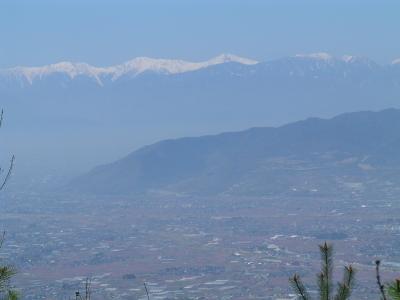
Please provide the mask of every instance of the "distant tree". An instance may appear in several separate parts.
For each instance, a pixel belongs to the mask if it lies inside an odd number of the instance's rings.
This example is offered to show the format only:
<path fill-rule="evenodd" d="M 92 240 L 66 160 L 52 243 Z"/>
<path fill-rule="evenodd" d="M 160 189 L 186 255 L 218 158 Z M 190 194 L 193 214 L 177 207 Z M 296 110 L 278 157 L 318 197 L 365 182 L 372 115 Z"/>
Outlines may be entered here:
<path fill-rule="evenodd" d="M 354 268 L 350 265 L 344 267 L 344 275 L 342 281 L 337 283 L 336 294 L 333 296 L 333 289 L 334 287 L 332 275 L 333 269 L 333 247 L 325 242 L 324 244 L 319 246 L 321 257 L 321 272 L 317 274 L 317 281 L 319 292 L 319 300 L 344 300 L 349 299 L 354 285 L 354 278 L 355 272 Z M 299 275 L 296 274 L 288 280 L 297 295 L 297 299 L 306 300 L 312 299 L 310 296 Z"/>
<path fill-rule="evenodd" d="M 15 270 L 12 266 L 0 264 L 0 299 L 15 300 L 19 298 L 17 292 L 12 289 L 10 283 L 11 278 L 16 274 Z M 2 175 L 4 174 L 0 181 L 0 191 L 3 190 L 9 178 L 10 178 L 14 163 L 15 156 L 12 156 L 10 163 L 7 169 L 0 168 L 0 174 Z M 5 233 L 4 231 L 0 239 L 0 249 L 2 246 L 4 241 Z M 3 120 L 3 110 L 1 110 L 0 117 L 0 127 L 2 126 Z"/>

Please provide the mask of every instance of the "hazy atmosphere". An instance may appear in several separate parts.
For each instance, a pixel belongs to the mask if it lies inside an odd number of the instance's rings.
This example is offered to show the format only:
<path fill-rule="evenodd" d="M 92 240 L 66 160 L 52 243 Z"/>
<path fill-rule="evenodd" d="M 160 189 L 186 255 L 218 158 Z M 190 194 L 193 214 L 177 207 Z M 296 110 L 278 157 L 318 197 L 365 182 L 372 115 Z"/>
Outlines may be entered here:
<path fill-rule="evenodd" d="M 0 244 L 0 297 L 7 299 L 235 299 L 336 299 L 400 299 L 400 255 L 398 251 L 400 178 L 400 43 L 398 39 L 400 2 L 394 1 L 122 1 L 21 1 L 0 2 L 0 167 L 0 229 L 6 233 Z"/>

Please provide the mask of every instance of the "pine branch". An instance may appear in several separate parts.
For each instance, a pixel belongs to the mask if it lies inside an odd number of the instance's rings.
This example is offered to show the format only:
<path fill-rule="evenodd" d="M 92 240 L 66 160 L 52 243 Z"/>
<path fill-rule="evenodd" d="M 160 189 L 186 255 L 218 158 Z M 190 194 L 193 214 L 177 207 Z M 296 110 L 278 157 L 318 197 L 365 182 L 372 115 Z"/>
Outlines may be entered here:
<path fill-rule="evenodd" d="M 332 287 L 332 280 L 333 262 L 332 258 L 333 252 L 333 247 L 325 242 L 324 244 L 319 246 L 321 255 L 322 265 L 322 272 L 318 276 L 318 281 L 320 288 L 320 292 L 321 300 L 330 300 Z"/>
<path fill-rule="evenodd" d="M 20 296 L 18 292 L 13 290 L 9 290 L 7 293 L 7 295 L 5 299 L 8 300 L 16 300 L 20 299 Z"/>
<path fill-rule="evenodd" d="M 389 285 L 387 289 L 389 296 L 394 300 L 400 300 L 400 279 L 396 279 L 395 281 L 390 284 Z"/>
<path fill-rule="evenodd" d="M 308 300 L 312 299 L 310 298 L 306 289 L 301 280 L 299 275 L 295 274 L 293 277 L 289 278 L 289 281 L 293 289 L 296 293 L 298 295 L 298 299 L 304 300 Z"/>
<path fill-rule="evenodd" d="M 337 300 L 345 300 L 349 298 L 351 294 L 354 283 L 355 271 L 352 267 L 351 265 L 345 267 L 343 281 L 340 283 L 338 283 L 338 290 L 336 295 L 334 299 Z"/>
<path fill-rule="evenodd" d="M 8 290 L 9 286 L 10 280 L 16 273 L 16 270 L 11 266 L 1 266 L 0 269 L 0 291 L 4 292 L 4 291 Z"/>
<path fill-rule="evenodd" d="M 326 291 L 326 280 L 324 275 L 322 271 L 321 273 L 317 274 L 317 283 L 319 291 L 320 297 L 321 300 L 326 299 L 327 294 Z"/>

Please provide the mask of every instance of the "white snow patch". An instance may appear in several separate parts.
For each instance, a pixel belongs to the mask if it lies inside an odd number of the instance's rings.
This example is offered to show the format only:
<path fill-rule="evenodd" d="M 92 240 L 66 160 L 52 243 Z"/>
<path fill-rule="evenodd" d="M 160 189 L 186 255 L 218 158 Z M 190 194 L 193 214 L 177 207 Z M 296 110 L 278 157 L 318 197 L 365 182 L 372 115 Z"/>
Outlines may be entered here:
<path fill-rule="evenodd" d="M 326 61 L 334 59 L 333 58 L 333 56 L 331 54 L 323 52 L 317 52 L 319 53 L 301 54 L 296 54 L 295 57 L 304 58 L 309 58 L 313 59 Z"/>
<path fill-rule="evenodd" d="M 395 65 L 400 64 L 400 58 L 396 58 L 398 59 L 394 59 L 391 63 L 393 65 Z"/>

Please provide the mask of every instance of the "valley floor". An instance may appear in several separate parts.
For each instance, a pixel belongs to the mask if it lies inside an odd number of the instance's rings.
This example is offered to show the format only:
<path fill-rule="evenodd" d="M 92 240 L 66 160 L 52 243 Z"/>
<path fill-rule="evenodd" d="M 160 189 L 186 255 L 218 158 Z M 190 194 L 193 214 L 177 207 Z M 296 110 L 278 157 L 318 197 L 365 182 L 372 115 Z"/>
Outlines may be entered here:
<path fill-rule="evenodd" d="M 255 198 L 225 197 L 202 198 L 173 196 L 138 198 L 93 198 L 53 195 L 9 195 L 2 200 L 0 224 L 8 233 L 0 256 L 20 270 L 14 283 L 20 288 L 24 299 L 67 299 L 74 296 L 76 290 L 83 290 L 83 281 L 87 276 L 92 279 L 93 299 L 146 299 L 143 283 L 147 283 L 152 299 L 293 299 L 287 279 L 296 272 L 302 275 L 310 288 L 315 288 L 315 275 L 319 268 L 319 255 L 317 245 L 326 240 L 335 243 L 336 280 L 340 280 L 343 264 L 353 263 L 358 271 L 357 287 L 355 293 L 357 299 L 375 299 L 379 298 L 375 283 L 373 260 L 380 258 L 383 262 L 383 273 L 385 281 L 395 278 L 400 268 L 399 240 L 400 224 L 398 213 L 400 204 L 394 196 L 384 199 L 363 199 L 356 196 L 320 197 Z"/>

